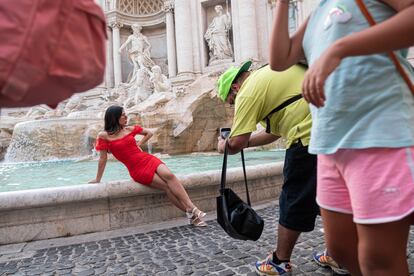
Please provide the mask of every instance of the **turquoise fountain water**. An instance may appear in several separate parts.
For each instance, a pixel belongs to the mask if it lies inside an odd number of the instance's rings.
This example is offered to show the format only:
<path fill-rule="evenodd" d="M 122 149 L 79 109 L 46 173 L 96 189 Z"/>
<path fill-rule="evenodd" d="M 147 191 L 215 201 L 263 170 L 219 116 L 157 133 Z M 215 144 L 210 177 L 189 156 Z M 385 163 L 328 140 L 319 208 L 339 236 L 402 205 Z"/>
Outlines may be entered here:
<path fill-rule="evenodd" d="M 97 168 L 97 161 L 76 161 L 72 160 L 70 161 L 27 162 L 21 163 L 0 163 L 0 192 L 33 189 L 51 187 L 66 186 L 84 184 L 95 177 Z M 170 156 L 159 156 L 175 174 L 186 174 L 209 171 L 210 170 L 221 170 L 223 156 L 217 153 L 201 154 L 197 154 Z M 285 154 L 284 150 L 272 150 L 270 151 L 249 151 L 245 152 L 246 165 L 248 166 L 275 162 L 283 160 Z M 105 170 L 102 182 L 118 180 L 130 179 L 128 172 L 122 164 L 116 161 L 109 161 Z M 229 168 L 241 166 L 240 154 L 229 156 L 228 163 Z"/>

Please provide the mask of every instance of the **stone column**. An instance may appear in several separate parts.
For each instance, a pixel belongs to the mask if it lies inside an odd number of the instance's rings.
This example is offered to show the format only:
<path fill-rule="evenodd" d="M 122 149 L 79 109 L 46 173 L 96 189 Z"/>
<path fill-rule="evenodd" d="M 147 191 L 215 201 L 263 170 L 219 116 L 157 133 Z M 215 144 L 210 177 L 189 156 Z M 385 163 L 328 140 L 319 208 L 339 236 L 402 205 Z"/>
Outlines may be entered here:
<path fill-rule="evenodd" d="M 183 75 L 190 75 L 194 72 L 193 63 L 193 53 L 192 34 L 191 9 L 190 0 L 175 0 L 175 10 L 180 11 L 175 13 L 175 26 L 176 40 L 177 58 L 177 62 L 178 76 Z"/>
<path fill-rule="evenodd" d="M 244 61 L 249 59 L 258 60 L 259 56 L 258 45 L 258 39 L 256 27 L 257 26 L 256 17 L 256 6 L 255 8 L 256 1 L 248 0 L 237 0 L 238 4 L 240 21 L 239 22 L 240 38 L 241 48 L 240 46 L 241 54 L 240 56 L 243 62 Z"/>
<path fill-rule="evenodd" d="M 167 45 L 167 49 L 168 67 L 169 78 L 176 76 L 177 72 L 177 68 L 176 49 L 175 31 L 174 22 L 174 16 L 173 12 L 174 8 L 174 0 L 166 0 L 165 3 L 164 10 L 166 14 L 166 23 Z"/>
<path fill-rule="evenodd" d="M 112 29 L 112 38 L 113 44 L 112 42 L 113 54 L 113 59 L 114 79 L 114 87 L 118 87 L 122 80 L 121 61 L 121 57 L 119 52 L 120 44 L 120 29 L 122 26 L 122 24 L 118 22 L 114 22 L 110 24 L 110 25 Z"/>
<path fill-rule="evenodd" d="M 108 40 L 106 44 L 107 45 L 106 50 L 106 59 L 105 78 L 105 84 L 106 88 L 110 88 L 113 87 L 113 60 L 112 55 L 113 51 L 112 44 L 112 31 L 110 27 L 108 25 L 107 32 L 108 36 Z"/>

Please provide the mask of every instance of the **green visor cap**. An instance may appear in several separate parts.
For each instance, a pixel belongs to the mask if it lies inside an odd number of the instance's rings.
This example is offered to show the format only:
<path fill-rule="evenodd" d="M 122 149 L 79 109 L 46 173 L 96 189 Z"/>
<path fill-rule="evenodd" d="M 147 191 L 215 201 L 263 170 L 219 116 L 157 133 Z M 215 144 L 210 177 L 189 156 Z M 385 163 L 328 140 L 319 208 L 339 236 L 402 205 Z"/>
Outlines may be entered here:
<path fill-rule="evenodd" d="M 224 102 L 225 102 L 230 91 L 231 86 L 235 79 L 243 72 L 244 72 L 248 71 L 252 63 L 251 61 L 246 61 L 240 68 L 233 66 L 226 70 L 219 78 L 217 84 L 217 93 L 219 98 Z"/>

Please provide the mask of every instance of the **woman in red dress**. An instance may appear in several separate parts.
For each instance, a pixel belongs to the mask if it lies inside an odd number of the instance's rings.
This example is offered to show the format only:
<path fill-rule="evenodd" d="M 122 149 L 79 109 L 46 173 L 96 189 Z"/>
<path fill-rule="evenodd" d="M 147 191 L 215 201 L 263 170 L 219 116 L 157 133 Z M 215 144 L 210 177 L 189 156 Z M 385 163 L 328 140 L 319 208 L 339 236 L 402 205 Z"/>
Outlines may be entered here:
<path fill-rule="evenodd" d="M 133 180 L 149 187 L 165 191 L 168 197 L 173 204 L 180 209 L 185 212 L 190 221 L 190 224 L 197 226 L 205 226 L 207 225 L 202 219 L 206 214 L 200 210 L 193 204 L 183 186 L 178 179 L 160 159 L 142 150 L 140 146 L 148 141 L 153 135 L 150 131 L 137 125 L 130 127 L 126 127 L 127 117 L 122 107 L 118 106 L 110 106 L 105 113 L 105 130 L 98 134 L 96 145 L 96 150 L 100 152 L 100 156 L 96 178 L 88 182 L 91 183 L 100 183 L 106 164 L 108 151 L 112 153 L 114 157 L 126 166 Z M 145 136 L 140 141 L 136 142 L 135 137 L 136 134 Z"/>

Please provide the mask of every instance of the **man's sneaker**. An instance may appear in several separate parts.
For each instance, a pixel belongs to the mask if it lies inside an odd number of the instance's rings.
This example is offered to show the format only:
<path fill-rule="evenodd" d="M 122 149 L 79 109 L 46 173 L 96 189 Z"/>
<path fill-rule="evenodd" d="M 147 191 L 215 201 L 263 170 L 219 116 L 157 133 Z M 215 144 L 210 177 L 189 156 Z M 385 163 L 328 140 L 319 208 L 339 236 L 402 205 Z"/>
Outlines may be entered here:
<path fill-rule="evenodd" d="M 313 256 L 313 260 L 319 265 L 326 268 L 328 267 L 332 269 L 337 275 L 349 275 L 349 272 L 344 268 L 339 266 L 339 265 L 333 258 L 329 256 L 326 249 L 321 253 L 314 253 Z"/>
<path fill-rule="evenodd" d="M 258 260 L 255 264 L 255 269 L 257 274 L 261 276 L 272 275 L 290 275 L 291 270 L 292 268 L 290 262 L 283 262 L 279 264 L 274 263 L 272 254 L 270 254 L 266 259 L 259 261 Z"/>

